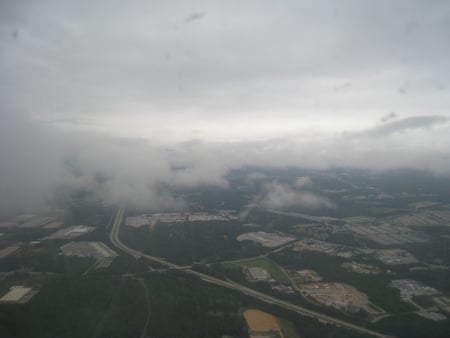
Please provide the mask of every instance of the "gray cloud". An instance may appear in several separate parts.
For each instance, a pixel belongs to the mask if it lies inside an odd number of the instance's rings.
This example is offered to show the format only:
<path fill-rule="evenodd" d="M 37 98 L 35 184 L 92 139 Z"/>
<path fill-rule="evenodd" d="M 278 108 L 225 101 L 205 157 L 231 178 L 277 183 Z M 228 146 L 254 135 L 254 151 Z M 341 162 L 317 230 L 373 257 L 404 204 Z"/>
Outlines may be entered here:
<path fill-rule="evenodd" d="M 384 116 L 379 120 L 384 123 L 385 122 L 387 122 L 396 118 L 397 118 L 397 114 L 394 112 L 390 112 L 390 113 Z"/>
<path fill-rule="evenodd" d="M 181 5 L 171 6 L 163 2 L 155 2 L 130 5 L 119 2 L 82 2 L 61 4 L 50 1 L 37 4 L 32 2 L 3 2 L 1 13 L 3 76 L 6 91 L 3 99 L 41 116 L 66 115 L 117 115 L 125 119 L 130 115 L 143 114 L 153 119 L 163 114 L 178 117 L 193 113 L 205 120 L 216 119 L 226 113 L 251 116 L 277 113 L 292 119 L 300 114 L 305 117 L 318 112 L 315 102 L 320 102 L 322 115 L 330 108 L 337 110 L 345 99 L 343 111 L 356 108 L 361 114 L 359 100 L 384 110 L 407 105 L 407 115 L 430 109 L 428 100 L 437 83 L 449 81 L 441 75 L 450 69 L 444 49 L 449 26 L 445 4 L 437 2 L 380 2 L 361 5 L 358 1 L 332 6 L 326 1 L 317 1 L 313 6 L 295 0 L 277 4 L 259 1 L 236 5 L 226 2 L 202 7 L 208 14 L 208 20 L 196 20 L 195 24 L 174 30 L 173 26 L 187 17 L 199 18 L 199 13 L 190 14 L 198 2 L 185 2 Z M 397 90 L 406 80 L 409 84 L 408 95 L 399 96 Z M 19 31 L 19 39 L 10 39 L 10 32 Z M 21 99 L 18 103 L 14 94 L 21 91 Z M 335 92 L 343 83 L 347 90 Z M 7 67 L 13 60 L 16 67 Z M 409 99 L 415 95 L 421 100 Z"/>
<path fill-rule="evenodd" d="M 199 20 L 205 17 L 205 13 L 197 12 L 199 13 L 193 13 L 186 18 L 185 18 L 184 22 L 187 23 L 193 22 L 194 21 Z"/>
<path fill-rule="evenodd" d="M 437 125 L 444 124 L 448 122 L 448 118 L 444 116 L 415 116 L 387 123 L 381 126 L 375 127 L 368 132 L 369 134 L 377 136 L 388 135 L 393 133 L 406 131 L 412 129 L 427 129 Z"/>
<path fill-rule="evenodd" d="M 294 183 L 294 186 L 298 188 L 308 188 L 312 187 L 313 183 L 311 179 L 307 176 L 303 176 L 297 178 Z"/>
<path fill-rule="evenodd" d="M 0 210 L 10 210 L 21 204 L 26 208 L 44 204 L 58 186 L 94 188 L 108 202 L 161 207 L 180 207 L 165 187 L 173 185 L 194 187 L 203 183 L 227 187 L 226 175 L 230 169 L 246 165 L 321 168 L 336 166 L 368 167 L 377 170 L 407 167 L 430 170 L 442 174 L 450 174 L 450 95 L 447 75 L 450 71 L 448 33 L 450 29 L 450 14 L 446 2 L 405 1 L 347 2 L 332 3 L 325 1 L 239 2 L 219 2 L 185 1 L 176 5 L 161 1 L 126 3 L 119 1 L 70 1 L 25 1 L 0 2 L 0 206 Z M 395 111 L 402 119 L 389 115 L 379 120 L 388 111 Z M 98 177 L 106 178 L 100 185 Z"/>
<path fill-rule="evenodd" d="M 247 175 L 247 179 L 250 181 L 258 181 L 266 179 L 267 177 L 266 175 L 260 172 L 253 172 Z"/>
<path fill-rule="evenodd" d="M 450 157 L 446 155 L 448 151 L 448 136 L 450 132 L 448 124 L 435 129 L 421 128 L 404 129 L 402 133 L 392 133 L 382 138 L 371 135 L 354 137 L 342 136 L 315 139 L 310 137 L 294 136 L 272 140 L 237 142 L 214 142 L 196 141 L 173 144 L 168 149 L 166 144 L 140 139 L 121 138 L 96 132 L 62 131 L 50 125 L 10 118 L 2 118 L 0 138 L 0 211 L 41 207 L 53 198 L 54 190 L 84 188 L 91 189 L 106 202 L 115 204 L 122 203 L 150 209 L 168 208 L 180 208 L 184 206 L 171 196 L 168 187 L 195 187 L 201 185 L 211 185 L 228 188 L 226 177 L 230 169 L 251 165 L 270 167 L 287 166 L 324 169 L 333 166 L 359 167 L 380 170 L 406 167 L 430 170 L 443 175 L 450 173 Z M 299 177 L 293 188 L 269 184 L 264 204 L 274 207 L 300 203 L 310 208 L 329 205 L 305 190 L 313 185 L 309 177 Z M 257 173 L 249 176 L 249 180 L 265 180 L 264 176 Z M 436 143 L 420 142 L 431 135 Z M 408 147 L 404 146 L 404 139 L 413 140 Z"/>

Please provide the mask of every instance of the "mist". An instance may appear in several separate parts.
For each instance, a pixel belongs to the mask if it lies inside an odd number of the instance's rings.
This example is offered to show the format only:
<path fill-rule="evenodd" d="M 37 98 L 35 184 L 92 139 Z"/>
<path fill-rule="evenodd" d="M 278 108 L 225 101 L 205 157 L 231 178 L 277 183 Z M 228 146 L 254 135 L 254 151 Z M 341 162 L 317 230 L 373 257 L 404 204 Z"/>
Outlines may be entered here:
<path fill-rule="evenodd" d="M 127 4 L 120 2 L 81 2 L 74 3 L 17 1 L 0 4 L 0 71 L 2 75 L 0 97 L 0 212 L 43 208 L 55 198 L 56 192 L 88 189 L 104 202 L 158 210 L 184 207 L 171 193 L 172 188 L 210 185 L 227 189 L 229 170 L 245 166 L 314 168 L 347 167 L 380 170 L 411 168 L 443 175 L 450 174 L 450 85 L 445 75 L 450 71 L 448 35 L 450 28 L 450 14 L 445 2 L 381 1 L 370 5 L 351 0 L 343 3 L 287 1 L 279 3 L 252 1 L 242 4 L 189 1 L 174 7 L 158 1 Z M 266 205 L 284 207 L 292 200 L 313 207 L 330 207 L 327 202 L 307 192 L 311 182 L 304 178 L 297 180 L 295 189 L 274 185 L 266 187 Z"/>

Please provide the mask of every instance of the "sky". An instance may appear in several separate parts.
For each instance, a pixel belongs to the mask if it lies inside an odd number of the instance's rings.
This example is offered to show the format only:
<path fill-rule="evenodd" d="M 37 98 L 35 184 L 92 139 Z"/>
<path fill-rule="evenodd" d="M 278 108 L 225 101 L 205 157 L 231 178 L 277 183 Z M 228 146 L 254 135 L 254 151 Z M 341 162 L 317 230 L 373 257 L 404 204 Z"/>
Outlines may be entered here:
<path fill-rule="evenodd" d="M 164 184 L 195 186 L 209 184 L 226 187 L 226 175 L 230 169 L 246 165 L 321 168 L 343 166 L 374 169 L 414 168 L 444 175 L 450 174 L 450 5 L 448 1 L 181 1 L 0 1 L 0 211 L 35 205 L 63 187 L 88 187 L 98 190 L 101 197 L 114 204 L 129 200 L 157 207 L 175 203 L 169 193 L 161 188 Z M 107 177 L 107 183 L 100 186 L 96 183 L 99 176 Z"/>

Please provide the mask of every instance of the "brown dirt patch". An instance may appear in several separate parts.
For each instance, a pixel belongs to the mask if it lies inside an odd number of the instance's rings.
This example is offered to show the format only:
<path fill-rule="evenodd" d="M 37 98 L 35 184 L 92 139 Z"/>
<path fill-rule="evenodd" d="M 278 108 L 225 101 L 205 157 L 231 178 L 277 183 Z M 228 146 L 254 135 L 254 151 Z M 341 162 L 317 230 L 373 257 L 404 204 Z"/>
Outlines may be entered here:
<path fill-rule="evenodd" d="M 280 327 L 276 317 L 264 312 L 258 310 L 252 309 L 244 311 L 244 317 L 251 331 L 256 332 L 260 332 L 277 331 L 281 333 Z"/>

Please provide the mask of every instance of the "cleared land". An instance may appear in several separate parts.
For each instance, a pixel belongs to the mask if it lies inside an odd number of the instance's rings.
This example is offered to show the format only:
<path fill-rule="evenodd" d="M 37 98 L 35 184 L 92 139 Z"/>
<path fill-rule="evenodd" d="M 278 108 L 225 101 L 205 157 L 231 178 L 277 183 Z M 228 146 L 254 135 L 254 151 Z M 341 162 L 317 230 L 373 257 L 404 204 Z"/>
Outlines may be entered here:
<path fill-rule="evenodd" d="M 251 309 L 244 311 L 244 317 L 249 328 L 251 332 L 251 336 L 258 334 L 262 334 L 266 333 L 275 332 L 279 333 L 279 335 L 283 337 L 281 331 L 281 329 L 276 317 L 262 311 L 254 309 Z"/>
<path fill-rule="evenodd" d="M 322 277 L 316 272 L 312 270 L 304 269 L 306 270 L 293 270 L 289 271 L 290 276 L 292 281 L 298 286 L 301 286 L 302 284 L 309 283 L 318 282 L 322 280 Z"/>
<path fill-rule="evenodd" d="M 16 245 L 12 245 L 14 246 L 5 247 L 7 248 L 0 249 L 0 258 L 3 258 L 8 256 L 12 254 L 18 250 L 19 250 L 20 247 Z"/>
<path fill-rule="evenodd" d="M 300 336 L 295 325 L 291 322 L 287 320 L 279 318 L 259 310 L 253 309 L 249 309 L 244 312 L 244 317 L 251 333 L 251 337 L 272 337 L 274 333 L 278 336 L 286 338 L 300 338 Z"/>

